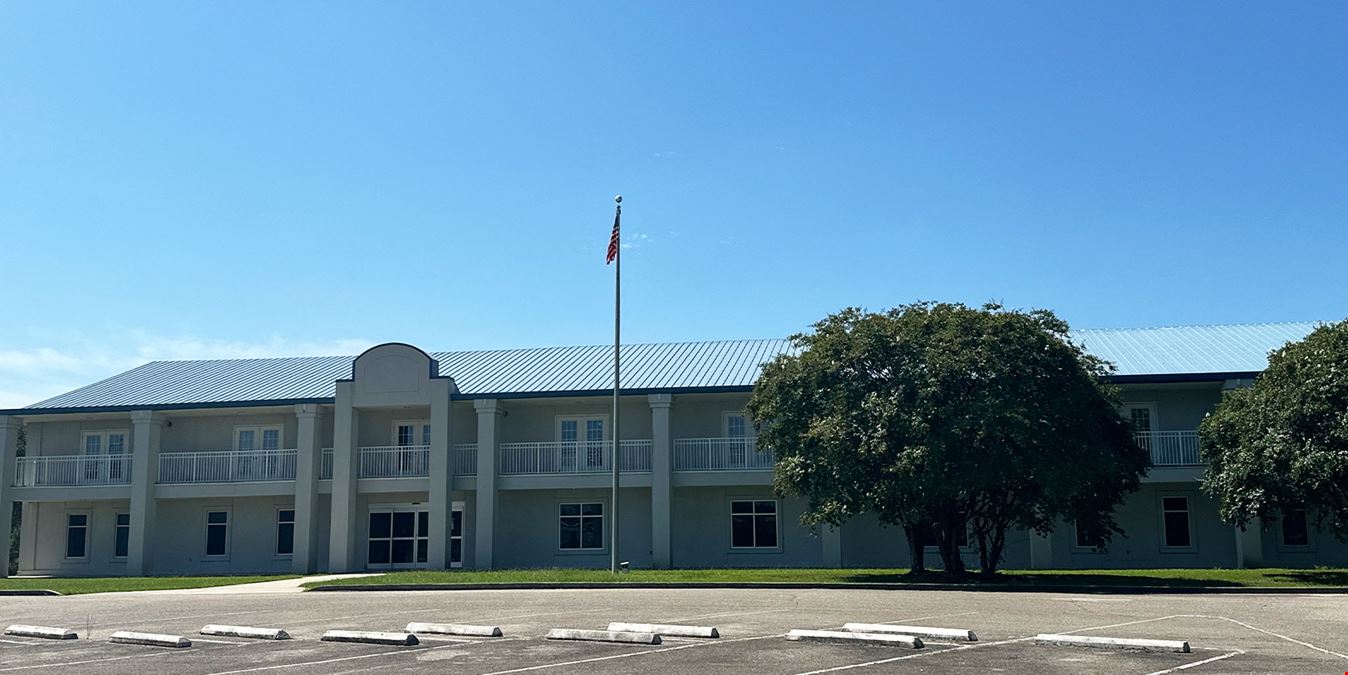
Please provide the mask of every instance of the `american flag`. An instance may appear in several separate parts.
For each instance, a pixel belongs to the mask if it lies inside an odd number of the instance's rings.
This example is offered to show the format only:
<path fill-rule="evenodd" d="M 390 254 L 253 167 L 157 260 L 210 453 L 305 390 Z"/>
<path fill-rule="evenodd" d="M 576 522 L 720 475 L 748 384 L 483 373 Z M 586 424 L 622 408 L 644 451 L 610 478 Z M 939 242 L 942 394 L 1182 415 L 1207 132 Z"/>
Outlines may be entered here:
<path fill-rule="evenodd" d="M 621 207 L 619 206 L 615 215 L 615 219 L 607 251 L 606 260 L 606 265 L 612 263 L 618 255 L 620 243 L 619 230 L 620 232 L 620 225 Z"/>

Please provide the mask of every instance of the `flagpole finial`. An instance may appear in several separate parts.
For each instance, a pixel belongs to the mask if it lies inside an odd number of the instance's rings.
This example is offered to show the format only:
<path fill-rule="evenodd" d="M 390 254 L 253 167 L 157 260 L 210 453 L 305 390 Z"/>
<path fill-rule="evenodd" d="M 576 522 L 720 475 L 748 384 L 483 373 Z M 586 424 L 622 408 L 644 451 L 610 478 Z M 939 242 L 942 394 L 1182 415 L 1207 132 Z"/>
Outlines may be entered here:
<path fill-rule="evenodd" d="M 622 200 L 622 196 L 617 194 L 614 198 L 615 203 L 620 204 L 621 204 Z"/>

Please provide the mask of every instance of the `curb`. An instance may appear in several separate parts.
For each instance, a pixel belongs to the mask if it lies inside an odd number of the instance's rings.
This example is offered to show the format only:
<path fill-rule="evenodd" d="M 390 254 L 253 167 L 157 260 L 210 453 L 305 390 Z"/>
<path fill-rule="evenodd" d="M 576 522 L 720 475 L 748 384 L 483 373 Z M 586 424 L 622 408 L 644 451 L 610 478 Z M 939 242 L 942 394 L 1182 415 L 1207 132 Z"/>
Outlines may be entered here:
<path fill-rule="evenodd" d="M 0 590 L 0 596 L 61 596 L 62 594 L 53 590 L 43 589 L 16 589 L 14 590 Z"/>
<path fill-rule="evenodd" d="M 330 585 L 307 588 L 306 592 L 433 591 L 646 589 L 751 589 L 944 591 L 1093 594 L 1232 594 L 1236 595 L 1259 594 L 1348 594 L 1348 586 L 1320 587 L 1121 586 L 961 584 L 957 583 L 839 583 L 775 582 L 503 582 L 501 583 L 387 584 Z"/>

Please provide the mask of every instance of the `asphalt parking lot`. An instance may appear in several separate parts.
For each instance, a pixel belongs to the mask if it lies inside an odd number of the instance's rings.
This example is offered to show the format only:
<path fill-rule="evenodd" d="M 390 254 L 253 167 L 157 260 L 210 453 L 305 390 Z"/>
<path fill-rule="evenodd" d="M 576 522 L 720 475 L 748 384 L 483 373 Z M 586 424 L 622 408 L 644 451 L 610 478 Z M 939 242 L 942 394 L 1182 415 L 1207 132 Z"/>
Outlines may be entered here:
<path fill-rule="evenodd" d="M 0 644 L 0 672 L 165 673 L 239 673 L 260 672 L 341 673 L 382 669 L 483 674 L 524 672 L 625 673 L 637 671 L 798 674 L 843 672 L 1040 673 L 1348 673 L 1348 597 L 1341 595 L 1086 595 L 1023 593 L 842 590 L 602 590 L 313 593 L 289 595 L 192 595 L 173 592 L 0 598 L 0 622 L 68 627 L 80 633 L 80 640 L 54 641 L 6 636 Z M 979 638 L 970 644 L 928 640 L 924 649 L 790 642 L 783 635 L 792 628 L 839 629 L 846 622 L 893 623 L 971 629 Z M 723 637 L 712 640 L 666 638 L 660 646 L 548 641 L 542 637 L 551 627 L 603 629 L 610 621 L 715 625 Z M 318 638 L 328 629 L 400 630 L 410 621 L 500 625 L 504 638 L 453 638 L 426 636 L 419 646 L 403 647 L 319 642 Z M 1038 633 L 1188 640 L 1192 653 L 1141 653 L 1036 645 L 1031 638 Z M 293 640 L 258 641 L 197 635 L 207 623 L 286 628 Z M 175 649 L 113 644 L 107 640 L 114 629 L 184 635 L 194 641 L 191 648 Z"/>

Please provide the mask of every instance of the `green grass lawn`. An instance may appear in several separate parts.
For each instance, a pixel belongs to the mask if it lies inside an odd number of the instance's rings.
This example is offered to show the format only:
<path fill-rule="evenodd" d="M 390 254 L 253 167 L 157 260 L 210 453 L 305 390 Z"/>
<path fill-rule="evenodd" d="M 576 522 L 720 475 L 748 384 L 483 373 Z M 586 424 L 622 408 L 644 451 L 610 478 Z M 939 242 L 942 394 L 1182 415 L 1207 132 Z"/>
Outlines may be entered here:
<path fill-rule="evenodd" d="M 606 570 L 546 568 L 538 569 L 476 571 L 415 571 L 391 573 L 378 576 L 311 583 L 307 587 L 335 585 L 596 582 L 616 583 L 645 582 L 748 582 L 811 583 L 935 583 L 950 582 L 1021 587 L 1051 585 L 1096 585 L 1154 587 L 1299 587 L 1348 586 L 1348 569 L 1276 569 L 1149 569 L 1125 570 L 1011 570 L 1000 573 L 992 580 L 973 575 L 955 580 L 933 572 L 916 577 L 904 569 L 724 569 L 636 570 L 615 576 Z"/>
<path fill-rule="evenodd" d="M 67 595 L 110 592 L 198 588 L 242 584 L 296 578 L 294 574 L 269 576 L 135 577 L 59 578 L 0 578 L 0 590 L 48 589 Z"/>

